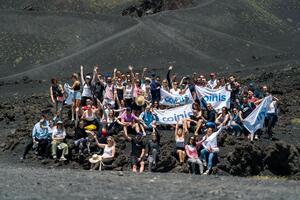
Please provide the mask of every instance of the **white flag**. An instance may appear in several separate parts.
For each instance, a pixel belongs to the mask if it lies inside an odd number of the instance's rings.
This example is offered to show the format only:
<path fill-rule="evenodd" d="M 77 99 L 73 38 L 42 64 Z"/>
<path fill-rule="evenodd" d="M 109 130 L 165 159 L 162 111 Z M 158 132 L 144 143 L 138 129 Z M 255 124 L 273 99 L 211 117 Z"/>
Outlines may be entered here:
<path fill-rule="evenodd" d="M 226 90 L 225 86 L 219 89 L 212 89 L 205 87 L 195 86 L 195 88 L 197 95 L 199 99 L 203 99 L 206 103 L 210 103 L 216 111 L 223 109 L 221 108 L 224 107 L 224 106 L 228 108 L 230 107 L 230 100 L 231 92 Z"/>
<path fill-rule="evenodd" d="M 187 104 L 189 105 L 186 105 L 169 109 L 162 110 L 154 109 L 154 111 L 157 116 L 159 120 L 159 123 L 164 124 L 176 124 L 176 121 L 179 120 L 179 121 L 183 119 L 189 118 L 192 113 L 192 104 Z"/>
<path fill-rule="evenodd" d="M 165 90 L 161 88 L 160 91 L 161 97 L 160 104 L 170 106 L 183 105 L 193 103 L 193 98 L 191 93 L 189 89 L 187 89 L 185 93 L 181 95 L 177 94 L 172 94 Z"/>
<path fill-rule="evenodd" d="M 69 84 L 65 83 L 64 86 L 64 91 L 66 95 L 65 103 L 68 105 L 71 105 L 73 101 L 74 91 L 75 90 L 72 90 Z"/>
<path fill-rule="evenodd" d="M 266 97 L 265 97 L 263 101 L 245 118 L 243 122 L 244 126 L 249 132 L 253 134 L 259 129 L 263 128 L 264 122 L 264 120 L 267 114 L 268 108 L 270 104 L 272 101 L 272 96 L 270 95 Z"/>

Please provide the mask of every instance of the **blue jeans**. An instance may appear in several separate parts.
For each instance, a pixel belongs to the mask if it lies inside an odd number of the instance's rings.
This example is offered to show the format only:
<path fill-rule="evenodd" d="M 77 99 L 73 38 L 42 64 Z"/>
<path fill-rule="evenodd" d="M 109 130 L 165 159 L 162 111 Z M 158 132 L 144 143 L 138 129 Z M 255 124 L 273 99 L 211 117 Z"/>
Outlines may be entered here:
<path fill-rule="evenodd" d="M 213 162 L 214 157 L 215 159 L 216 153 L 209 152 L 208 150 L 204 149 L 202 149 L 200 155 L 201 153 L 201 159 L 207 161 L 208 165 L 207 163 L 208 166 L 207 166 L 209 170 L 212 168 Z"/>

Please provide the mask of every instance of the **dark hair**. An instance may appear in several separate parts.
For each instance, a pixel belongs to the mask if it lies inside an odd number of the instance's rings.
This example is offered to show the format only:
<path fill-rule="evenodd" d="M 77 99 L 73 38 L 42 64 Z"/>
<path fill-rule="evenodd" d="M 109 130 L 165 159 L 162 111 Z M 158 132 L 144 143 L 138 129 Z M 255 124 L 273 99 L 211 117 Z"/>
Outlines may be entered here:
<path fill-rule="evenodd" d="M 188 144 L 194 145 L 195 147 L 196 143 L 196 138 L 194 136 L 190 136 L 188 142 Z M 193 137 L 193 143 L 190 143 L 190 141 Z"/>
<path fill-rule="evenodd" d="M 59 81 L 55 78 L 51 78 L 51 83 L 53 84 L 55 84 Z"/>
<path fill-rule="evenodd" d="M 222 109 L 225 108 L 225 114 L 228 114 L 228 109 L 225 105 L 223 108 L 222 106 Z"/>

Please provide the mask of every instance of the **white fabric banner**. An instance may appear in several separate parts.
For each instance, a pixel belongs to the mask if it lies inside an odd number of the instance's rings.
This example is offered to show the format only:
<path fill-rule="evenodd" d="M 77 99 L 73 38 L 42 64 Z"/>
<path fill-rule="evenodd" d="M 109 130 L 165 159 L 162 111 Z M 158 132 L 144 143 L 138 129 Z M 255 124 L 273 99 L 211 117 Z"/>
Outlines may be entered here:
<path fill-rule="evenodd" d="M 66 95 L 65 103 L 68 105 L 72 105 L 74 93 L 74 89 L 73 91 L 68 83 L 65 83 L 64 86 L 64 91 Z"/>
<path fill-rule="evenodd" d="M 218 111 L 222 109 L 222 107 L 226 106 L 228 109 L 230 106 L 230 100 L 231 92 L 226 90 L 225 86 L 219 89 L 212 89 L 204 87 L 196 86 L 195 87 L 195 88 L 197 95 L 199 99 L 203 98 L 206 103 L 210 103 L 213 107 L 214 109 Z"/>
<path fill-rule="evenodd" d="M 265 97 L 261 103 L 245 118 L 243 122 L 244 126 L 249 132 L 253 134 L 259 129 L 263 128 L 264 122 L 265 117 L 266 117 L 269 106 L 272 101 L 272 96 L 270 95 L 266 97 Z"/>
<path fill-rule="evenodd" d="M 181 95 L 173 94 L 172 94 L 165 90 L 161 88 L 160 91 L 161 97 L 160 104 L 169 106 L 184 105 L 188 104 L 193 103 L 193 98 L 191 93 L 189 89 L 187 89 L 185 93 Z"/>
<path fill-rule="evenodd" d="M 162 110 L 154 109 L 154 111 L 158 118 L 159 123 L 164 124 L 176 124 L 176 121 L 179 120 L 179 121 L 183 119 L 189 118 L 190 115 L 192 115 L 192 104 L 188 104 L 186 105 L 169 109 Z"/>

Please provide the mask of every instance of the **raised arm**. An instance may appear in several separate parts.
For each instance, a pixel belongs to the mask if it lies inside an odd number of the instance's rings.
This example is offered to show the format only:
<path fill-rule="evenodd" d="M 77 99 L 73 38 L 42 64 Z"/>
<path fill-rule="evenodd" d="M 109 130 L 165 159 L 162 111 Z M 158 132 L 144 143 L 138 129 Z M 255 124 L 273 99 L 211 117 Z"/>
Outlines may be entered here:
<path fill-rule="evenodd" d="M 173 68 L 172 64 L 171 66 L 169 66 L 167 74 L 167 78 L 166 76 L 168 83 L 168 87 L 171 88 L 172 88 L 172 82 L 170 78 L 170 74 Z"/>
<path fill-rule="evenodd" d="M 96 78 L 98 74 L 98 67 L 96 66 L 94 66 L 93 75 L 92 79 L 91 84 L 95 84 Z"/>
<path fill-rule="evenodd" d="M 103 144 L 99 143 L 98 139 L 95 133 L 91 131 L 90 132 L 93 136 L 95 140 L 97 146 L 101 148 L 105 148 L 105 144 Z"/>
<path fill-rule="evenodd" d="M 82 64 L 80 67 L 81 80 L 82 86 L 85 82 L 84 77 L 83 68 L 84 68 Z"/>

